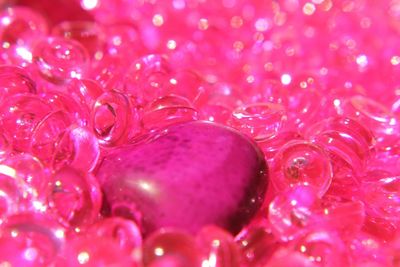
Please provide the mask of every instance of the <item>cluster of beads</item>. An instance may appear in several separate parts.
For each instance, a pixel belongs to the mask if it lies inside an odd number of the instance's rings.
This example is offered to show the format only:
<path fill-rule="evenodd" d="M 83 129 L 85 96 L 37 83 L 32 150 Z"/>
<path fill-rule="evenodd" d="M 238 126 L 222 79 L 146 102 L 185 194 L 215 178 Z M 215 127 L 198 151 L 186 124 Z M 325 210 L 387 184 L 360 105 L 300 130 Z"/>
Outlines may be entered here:
<path fill-rule="evenodd" d="M 237 0 L 86 0 L 52 1 L 11 0 L 0 3 L 0 266 L 142 266 L 147 267 L 176 266 L 189 267 L 344 266 L 400 266 L 400 96 L 399 1 L 347 0 L 291 0 L 277 1 Z M 232 127 L 253 139 L 262 150 L 269 165 L 270 184 L 264 204 L 252 222 L 236 235 L 216 226 L 206 226 L 195 234 L 178 229 L 161 229 L 147 236 L 142 235 L 140 219 L 134 220 L 116 216 L 104 216 L 102 191 L 94 172 L 102 158 L 116 148 L 129 143 L 139 143 L 150 135 L 173 124 L 204 120 Z"/>

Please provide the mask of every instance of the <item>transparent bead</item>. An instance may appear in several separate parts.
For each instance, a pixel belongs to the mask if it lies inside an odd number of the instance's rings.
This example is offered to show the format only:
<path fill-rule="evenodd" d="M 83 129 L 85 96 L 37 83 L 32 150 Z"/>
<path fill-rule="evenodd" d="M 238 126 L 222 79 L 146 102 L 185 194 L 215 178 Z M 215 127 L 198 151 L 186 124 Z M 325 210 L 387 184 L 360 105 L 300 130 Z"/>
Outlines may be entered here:
<path fill-rule="evenodd" d="M 193 102 L 197 100 L 204 89 L 204 79 L 197 73 L 193 70 L 187 69 L 182 70 L 177 70 L 172 74 L 168 84 L 169 90 L 172 94 L 182 96 L 186 98 L 190 101 Z"/>
<path fill-rule="evenodd" d="M 99 83 L 94 80 L 88 79 L 74 79 L 68 84 L 67 89 L 68 93 L 72 94 L 75 100 L 83 107 L 88 111 L 93 108 L 96 100 L 103 92 L 103 90 Z"/>
<path fill-rule="evenodd" d="M 388 136 L 393 135 L 397 135 L 400 129 L 399 121 L 395 115 L 391 113 L 390 109 L 382 104 L 364 96 L 359 95 L 349 98 L 344 104 L 343 111 L 343 115 L 350 117 L 355 119 L 367 127 L 373 132 L 376 137 L 378 142 L 382 141 Z"/>
<path fill-rule="evenodd" d="M 274 234 L 282 240 L 286 241 L 291 240 L 301 235 L 310 224 L 310 219 L 315 209 L 317 208 L 316 204 L 318 199 L 315 191 L 310 186 L 297 186 L 287 191 L 278 194 L 269 205 L 268 219 L 271 225 L 271 228 Z"/>
<path fill-rule="evenodd" d="M 138 226 L 131 220 L 126 219 L 119 217 L 109 217 L 111 218 L 106 218 L 92 225 L 89 231 L 90 235 L 96 235 L 96 236 L 109 238 L 119 245 L 119 248 L 130 253 L 136 249 L 140 249 L 142 244 L 142 239 L 140 230 Z"/>
<path fill-rule="evenodd" d="M 44 79 L 54 84 L 62 84 L 71 79 L 75 78 L 79 79 L 85 76 L 89 59 L 88 53 L 84 47 L 79 42 L 59 37 L 49 37 L 40 41 L 35 45 L 33 53 L 33 58 L 38 72 Z"/>
<path fill-rule="evenodd" d="M 242 132 L 252 137 L 257 141 L 261 141 L 276 135 L 280 130 L 286 118 L 285 110 L 283 106 L 277 104 L 267 103 L 256 103 L 254 104 L 246 105 L 238 107 L 232 112 L 232 116 L 230 121 L 230 125 Z"/>
<path fill-rule="evenodd" d="M 51 112 L 51 107 L 44 102 L 41 98 L 35 95 L 24 94 L 18 94 L 9 97 L 1 104 L 0 111 L 1 125 L 7 139 L 10 140 L 12 148 L 17 151 L 29 151 L 29 148 L 33 132 L 38 123 L 48 114 Z"/>
<path fill-rule="evenodd" d="M 67 39 L 71 39 L 76 41 L 83 45 L 93 59 L 99 59 L 103 56 L 102 54 L 104 49 L 105 43 L 105 35 L 103 29 L 96 22 L 88 21 L 65 21 L 53 27 L 51 31 L 53 35 L 63 37 Z"/>
<path fill-rule="evenodd" d="M 133 122 L 132 121 L 131 106 L 129 100 L 125 95 L 115 92 L 104 92 L 96 101 L 91 113 L 91 124 L 94 132 L 101 145 L 111 145 L 120 144 L 126 141 L 127 137 L 128 137 L 130 128 Z"/>
<path fill-rule="evenodd" d="M 303 140 L 303 138 L 298 132 L 292 131 L 282 131 L 284 132 L 280 132 L 276 135 L 269 138 L 268 139 L 257 142 L 259 146 L 262 150 L 264 154 L 266 159 L 271 162 L 276 153 L 278 152 L 281 147 L 290 141 L 297 140 Z"/>
<path fill-rule="evenodd" d="M 251 227 L 243 229 L 236 239 L 239 244 L 244 261 L 246 264 L 246 266 L 264 266 L 270 259 L 273 254 L 280 246 L 280 241 L 274 236 L 270 230 L 264 227 L 260 226 L 251 226 Z"/>
<path fill-rule="evenodd" d="M 23 211 L 29 208 L 28 201 L 30 201 L 30 197 L 26 194 L 24 195 L 24 185 L 22 181 L 15 174 L 15 169 L 11 168 L 6 165 L 0 165 L 0 189 L 2 193 L 0 196 L 0 220 L 2 220 L 8 216 L 12 214 L 16 214 L 20 211 Z"/>
<path fill-rule="evenodd" d="M 147 129 L 162 128 L 169 125 L 191 121 L 197 120 L 197 111 L 193 107 L 191 103 L 185 98 L 180 96 L 174 95 L 168 95 L 163 97 L 158 98 L 148 104 L 144 109 L 142 119 L 143 127 Z"/>
<path fill-rule="evenodd" d="M 106 237 L 82 235 L 84 236 L 77 236 L 68 240 L 63 248 L 60 252 L 55 262 L 55 267 L 76 266 L 81 266 L 92 267 L 105 266 L 134 267 L 139 266 L 132 256 L 128 252 L 121 250 L 117 243 Z"/>
<path fill-rule="evenodd" d="M 163 96 L 167 94 L 165 91 L 167 83 L 169 82 L 171 70 L 168 61 L 163 56 L 150 54 L 143 57 L 132 63 L 124 80 L 125 92 L 134 95 L 140 103 L 146 103 L 155 98 Z"/>
<path fill-rule="evenodd" d="M 326 153 L 319 147 L 307 141 L 291 141 L 282 147 L 275 156 L 271 168 L 271 180 L 277 189 L 281 191 L 297 185 L 303 185 L 310 186 L 316 189 L 319 196 L 322 196 L 328 189 L 331 183 L 333 174 L 330 160 Z"/>
<path fill-rule="evenodd" d="M 232 111 L 231 109 L 222 105 L 204 105 L 206 106 L 202 106 L 199 110 L 199 119 L 223 124 L 227 124 L 231 117 Z"/>
<path fill-rule="evenodd" d="M 29 194 L 37 198 L 43 202 L 46 200 L 48 192 L 49 175 L 48 171 L 39 159 L 27 153 L 21 153 L 19 154 L 11 155 L 6 158 L 2 161 L 0 163 L 3 169 L 3 174 L 8 176 L 13 179 L 20 181 L 19 186 L 24 194 Z M 42 207 L 38 206 L 39 210 Z M 39 205 L 39 202 L 35 203 Z"/>
<path fill-rule="evenodd" d="M 56 144 L 64 133 L 71 123 L 71 120 L 68 113 L 64 111 L 60 110 L 51 113 L 46 116 L 35 128 L 32 135 L 31 146 L 31 153 L 32 153 L 44 162 L 48 163 L 51 159 L 54 153 Z"/>
<path fill-rule="evenodd" d="M 48 91 L 44 93 L 40 94 L 40 97 L 48 103 L 54 111 L 60 110 L 67 114 L 70 118 L 71 124 L 77 124 L 80 126 L 87 126 L 89 123 L 89 111 L 83 106 L 81 106 L 77 99 L 73 97 L 73 92 L 67 92 L 55 91 L 51 90 L 53 91 Z M 71 96 L 72 93 L 72 98 Z"/>
<path fill-rule="evenodd" d="M 55 221 L 52 217 L 41 214 L 29 213 L 22 213 L 17 215 L 11 216 L 3 223 L 0 233 L 0 262 L 4 263 L 5 262 L 12 266 L 49 266 L 54 260 L 59 251 L 64 244 L 65 238 L 65 229 Z"/>
<path fill-rule="evenodd" d="M 348 257 L 345 245 L 344 243 L 336 233 L 330 229 L 316 229 L 306 234 L 306 235 L 296 242 L 297 244 L 294 248 L 299 252 L 300 252 L 308 258 L 308 260 L 314 263 L 318 266 L 325 266 L 329 267 L 340 266 L 349 266 L 350 263 Z"/>
<path fill-rule="evenodd" d="M 83 127 L 79 127 L 72 125 L 66 130 L 56 144 L 54 151 L 51 155 L 52 156 L 51 165 L 53 169 L 58 170 L 66 166 L 69 166 L 77 170 L 84 172 L 89 172 L 94 169 L 100 157 L 100 149 L 98 141 L 95 135 L 87 128 Z"/>
<path fill-rule="evenodd" d="M 370 131 L 358 122 L 349 118 L 340 117 L 336 118 L 330 118 L 310 127 L 305 136 L 325 149 L 330 153 L 331 158 L 335 158 L 332 162 L 336 170 L 344 167 L 340 165 L 340 159 L 346 163 L 348 167 L 352 168 L 356 173 L 360 174 L 364 169 L 368 159 L 371 157 L 375 143 L 375 139 Z"/>
<path fill-rule="evenodd" d="M 266 266 L 273 267 L 290 267 L 294 266 L 309 267 L 316 267 L 319 265 L 316 265 L 312 262 L 304 255 L 298 252 L 294 252 L 289 249 L 287 249 L 283 248 L 275 252 L 273 256 L 270 261 L 266 264 Z"/>
<path fill-rule="evenodd" d="M 98 217 L 101 205 L 102 198 L 100 188 L 95 178 L 90 174 L 85 174 L 77 171 L 69 167 L 66 167 L 53 174 L 51 181 L 51 190 L 49 204 L 52 209 L 60 216 L 62 222 L 65 223 L 71 227 L 76 231 L 78 231 L 82 228 L 86 228 L 90 224 Z"/>
<path fill-rule="evenodd" d="M 2 59 L 9 64 L 17 64 L 24 67 L 32 63 L 32 44 L 46 35 L 48 30 L 46 21 L 42 16 L 31 9 L 20 6 L 10 7 L 3 10 L 0 14 L 0 50 Z"/>
<path fill-rule="evenodd" d="M 202 265 L 213 267 L 239 267 L 241 262 L 240 253 L 238 245 L 234 242 L 234 238 L 231 234 L 220 228 L 215 226 L 206 226 L 199 231 L 197 235 L 197 241 L 200 247 L 204 249 Z"/>
<path fill-rule="evenodd" d="M 199 267 L 201 266 L 201 257 L 198 246 L 197 246 L 194 238 L 188 234 L 174 230 L 168 230 L 164 229 L 154 233 L 146 239 L 143 248 L 143 262 L 145 267 L 149 266 L 154 267 L 169 266 L 184 267 L 188 266 Z"/>
<path fill-rule="evenodd" d="M 136 58 L 143 50 L 143 46 L 140 35 L 137 28 L 130 24 L 121 23 L 119 24 L 114 24 L 109 26 L 105 28 L 106 34 L 106 51 L 109 55 L 117 57 L 126 58 Z"/>
<path fill-rule="evenodd" d="M 375 237 L 371 235 L 362 232 L 357 234 L 357 236 L 351 240 L 349 247 L 349 252 L 352 262 L 353 266 L 359 267 L 364 266 L 390 266 L 391 257 L 387 248 L 383 242 Z"/>
<path fill-rule="evenodd" d="M 27 72 L 23 69 L 15 66 L 9 65 L 0 66 L 0 86 L 1 90 L 0 95 L 0 101 L 3 101 L 3 99 L 11 95 L 18 94 L 23 94 L 28 93 L 36 94 L 37 91 L 35 82 L 30 78 Z"/>

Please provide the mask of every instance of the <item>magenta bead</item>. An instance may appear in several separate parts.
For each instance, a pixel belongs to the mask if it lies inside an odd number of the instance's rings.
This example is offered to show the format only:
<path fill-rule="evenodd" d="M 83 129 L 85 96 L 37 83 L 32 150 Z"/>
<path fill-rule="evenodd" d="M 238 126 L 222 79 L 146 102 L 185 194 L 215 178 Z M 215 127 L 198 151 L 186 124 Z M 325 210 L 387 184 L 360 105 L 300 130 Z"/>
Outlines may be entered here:
<path fill-rule="evenodd" d="M 100 150 L 99 143 L 95 135 L 87 128 L 83 127 L 79 127 L 72 125 L 65 131 L 56 144 L 54 151 L 52 154 L 51 164 L 54 170 L 58 170 L 66 166 L 69 166 L 77 170 L 84 172 L 90 172 L 95 168 L 100 156 Z"/>
<path fill-rule="evenodd" d="M 253 216 L 263 201 L 267 180 L 264 176 L 265 162 L 257 147 L 247 138 L 236 131 L 216 124 L 201 122 L 190 122 L 173 126 L 160 132 L 155 132 L 153 138 L 146 142 L 136 145 L 126 146 L 115 150 L 105 157 L 97 170 L 96 175 L 100 182 L 105 193 L 106 200 L 116 215 L 115 210 L 124 210 L 124 216 L 136 218 L 137 209 L 143 214 L 143 230 L 145 234 L 162 227 L 178 227 L 195 233 L 203 226 L 209 224 L 216 224 L 237 233 Z M 228 161 L 232 168 L 225 168 Z"/>
<path fill-rule="evenodd" d="M 187 266 L 200 267 L 202 266 L 201 254 L 194 238 L 188 234 L 174 230 L 165 229 L 154 233 L 146 239 L 143 248 L 143 262 L 145 267 L 149 266 L 153 267 L 170 266 L 183 267 Z"/>
<path fill-rule="evenodd" d="M 235 128 L 244 133 L 250 136 L 258 141 L 264 140 L 271 137 L 275 135 L 279 132 L 282 127 L 283 122 L 286 120 L 286 116 L 284 107 L 280 105 L 276 104 L 268 103 L 257 103 L 238 107 L 232 112 L 232 116 L 230 124 Z"/>
<path fill-rule="evenodd" d="M 85 75 L 89 58 L 88 53 L 82 45 L 76 41 L 58 37 L 49 37 L 49 38 L 42 40 L 35 45 L 33 53 L 33 59 L 36 65 L 36 69 L 43 78 L 48 81 L 55 84 L 62 84 L 71 79 L 75 78 L 80 79 Z"/>
<path fill-rule="evenodd" d="M 79 231 L 80 227 L 84 227 L 95 220 L 99 214 L 101 203 L 101 192 L 96 180 L 91 174 L 85 174 L 68 167 L 66 167 L 53 174 L 52 179 L 50 182 L 51 189 L 50 198 L 50 206 L 61 219 L 62 222 L 73 227 L 75 231 Z"/>
<path fill-rule="evenodd" d="M 17 94 L 9 97 L 2 105 L 0 109 L 1 125 L 7 139 L 10 140 L 13 149 L 19 151 L 29 151 L 29 145 L 35 128 L 42 119 L 51 112 L 51 107 L 45 103 L 42 99 L 35 95 L 25 94 L 27 95 Z"/>
<path fill-rule="evenodd" d="M 271 169 L 271 180 L 277 189 L 281 191 L 297 185 L 303 185 L 310 186 L 316 189 L 320 197 L 328 190 L 332 180 L 332 168 L 330 160 L 326 153 L 319 147 L 307 141 L 292 141 L 283 146 L 274 157 Z"/>

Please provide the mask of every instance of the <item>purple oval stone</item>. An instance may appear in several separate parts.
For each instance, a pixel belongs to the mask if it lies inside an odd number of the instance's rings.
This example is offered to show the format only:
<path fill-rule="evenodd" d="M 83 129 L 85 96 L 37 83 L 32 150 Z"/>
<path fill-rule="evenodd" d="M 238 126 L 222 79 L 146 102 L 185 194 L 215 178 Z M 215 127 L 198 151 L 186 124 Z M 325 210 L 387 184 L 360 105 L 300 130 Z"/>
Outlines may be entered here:
<path fill-rule="evenodd" d="M 266 165 L 263 155 L 254 143 L 245 136 L 235 130 L 216 124 L 205 122 L 192 122 L 173 126 L 162 132 L 150 141 L 137 145 L 126 146 L 115 150 L 104 158 L 97 171 L 97 175 L 105 195 L 106 204 L 114 215 L 122 215 L 133 218 L 140 213 L 144 233 L 147 234 L 161 227 L 177 227 L 194 233 L 206 224 L 215 224 L 236 233 L 251 219 L 262 203 L 267 186 Z"/>

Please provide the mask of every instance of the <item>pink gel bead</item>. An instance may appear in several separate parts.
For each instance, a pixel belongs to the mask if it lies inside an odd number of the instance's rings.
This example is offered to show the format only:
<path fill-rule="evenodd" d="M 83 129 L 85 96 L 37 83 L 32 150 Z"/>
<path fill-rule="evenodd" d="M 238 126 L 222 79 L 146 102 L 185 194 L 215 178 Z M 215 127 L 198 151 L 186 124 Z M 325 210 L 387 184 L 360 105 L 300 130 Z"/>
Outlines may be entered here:
<path fill-rule="evenodd" d="M 2 100 L 8 96 L 16 94 L 20 94 L 29 93 L 36 94 L 37 91 L 35 82 L 30 78 L 27 72 L 23 69 L 15 66 L 9 65 L 0 66 L 0 88 L 2 89 L 0 95 L 0 99 Z"/>
<path fill-rule="evenodd" d="M 399 126 L 399 122 L 396 116 L 386 107 L 380 103 L 366 97 L 362 96 L 354 96 L 346 101 L 344 105 L 343 112 L 344 115 L 354 118 L 367 127 L 376 135 L 377 141 L 381 141 L 388 136 L 393 135 L 397 135 L 400 129 Z"/>
<path fill-rule="evenodd" d="M 265 156 L 269 163 L 273 161 L 273 157 L 274 157 L 281 147 L 290 141 L 299 140 L 304 140 L 303 138 L 298 132 L 294 131 L 282 131 L 277 134 L 278 135 L 272 136 L 272 137 L 265 140 L 259 141 L 258 144 L 262 150 Z"/>
<path fill-rule="evenodd" d="M 361 232 L 353 239 L 349 245 L 349 252 L 352 261 L 352 265 L 357 267 L 366 266 L 376 266 L 380 267 L 389 266 L 396 266 L 396 262 L 394 265 L 391 265 L 389 252 L 384 242 L 381 241 L 373 236 L 369 235 L 365 233 Z"/>
<path fill-rule="evenodd" d="M 103 89 L 97 81 L 89 79 L 73 79 L 67 86 L 68 93 L 72 94 L 74 98 L 80 105 L 80 106 L 85 108 L 89 112 L 93 107 L 97 98 L 103 93 Z"/>
<path fill-rule="evenodd" d="M 43 214 L 27 213 L 22 213 L 17 215 L 11 216 L 3 223 L 0 232 L 0 262 L 7 262 L 12 266 L 47 266 L 51 265 L 64 242 L 65 229 L 52 218 Z"/>
<path fill-rule="evenodd" d="M 227 124 L 231 117 L 232 110 L 229 108 L 222 105 L 204 105 L 206 106 L 202 106 L 199 110 L 199 118 L 202 120 L 206 120 L 212 122 L 223 124 Z"/>
<path fill-rule="evenodd" d="M 88 53 L 84 47 L 79 42 L 59 37 L 48 37 L 47 39 L 43 39 L 35 45 L 33 53 L 33 59 L 36 65 L 36 69 L 43 78 L 48 81 L 55 84 L 62 84 L 73 78 L 81 79 L 85 75 L 89 58 Z"/>
<path fill-rule="evenodd" d="M 143 248 L 143 259 L 144 267 L 159 267 L 164 266 L 187 267 L 185 266 L 201 267 L 202 262 L 199 248 L 196 244 L 194 237 L 190 235 L 180 231 L 164 229 L 154 233 L 146 239 Z"/>
<path fill-rule="evenodd" d="M 90 21 L 65 21 L 53 27 L 51 31 L 53 35 L 63 37 L 67 39 L 71 39 L 77 41 L 84 46 L 90 55 L 94 58 L 101 58 L 104 48 L 105 43 L 104 39 L 105 39 L 104 33 L 101 27 L 97 23 Z"/>
<path fill-rule="evenodd" d="M 239 267 L 241 262 L 240 253 L 238 245 L 236 244 L 232 235 L 224 230 L 218 227 L 214 226 L 206 226 L 201 229 L 197 235 L 196 240 L 200 247 L 204 250 L 203 255 L 203 259 L 202 264 L 211 267 Z"/>
<path fill-rule="evenodd" d="M 349 266 L 350 262 L 347 255 L 346 248 L 344 243 L 335 232 L 330 229 L 315 229 L 304 236 L 296 242 L 295 249 L 296 250 L 306 256 L 308 260 L 318 266 L 334 267 L 335 266 Z"/>
<path fill-rule="evenodd" d="M 78 236 L 67 241 L 65 245 L 59 253 L 54 265 L 56 267 L 70 267 L 81 266 L 90 267 L 107 266 L 130 267 L 134 267 L 138 266 L 132 256 L 125 251 L 120 249 L 117 243 L 107 237 L 91 236 Z"/>
<path fill-rule="evenodd" d="M 31 9 L 24 7 L 10 7 L 3 10 L 0 14 L 0 51 L 2 59 L 9 64 L 15 64 L 23 66 L 26 66 L 32 63 L 32 44 L 46 35 L 48 30 L 46 21 L 42 16 Z"/>
<path fill-rule="evenodd" d="M 32 135 L 31 144 L 31 153 L 32 153 L 39 158 L 44 162 L 48 163 L 51 159 L 56 147 L 57 143 L 65 131 L 71 123 L 70 115 L 64 111 L 60 110 L 51 113 L 46 116 L 35 128 Z"/>
<path fill-rule="evenodd" d="M 27 95 L 18 94 L 9 97 L 2 105 L 0 108 L 0 115 L 1 125 L 8 140 L 10 140 L 12 148 L 17 151 L 29 151 L 29 146 L 33 132 L 38 123 L 48 114 L 51 112 L 51 107 L 44 102 L 41 98 L 35 95 L 25 94 Z"/>
<path fill-rule="evenodd" d="M 146 103 L 155 98 L 166 95 L 165 86 L 169 82 L 171 70 L 168 61 L 163 57 L 159 55 L 149 55 L 142 57 L 132 63 L 124 80 L 125 92 L 133 95 L 142 103 Z"/>
<path fill-rule="evenodd" d="M 140 229 L 133 221 L 118 217 L 109 217 L 101 220 L 92 225 L 88 231 L 89 235 L 94 235 L 100 237 L 104 237 L 108 238 L 118 244 L 119 249 L 132 253 L 136 249 L 140 249 L 142 245 L 142 239 Z"/>
<path fill-rule="evenodd" d="M 261 141 L 271 137 L 275 135 L 279 132 L 282 127 L 283 122 L 286 120 L 286 116 L 284 107 L 280 105 L 276 104 L 268 103 L 256 103 L 248 105 L 241 106 L 234 110 L 231 118 L 230 125 L 253 138 L 257 141 Z"/>
<path fill-rule="evenodd" d="M 133 123 L 132 121 L 131 106 L 128 98 L 123 94 L 116 92 L 106 92 L 97 98 L 91 113 L 91 125 L 95 134 L 98 139 L 100 144 L 111 146 L 125 142 L 129 134 L 130 128 Z"/>
<path fill-rule="evenodd" d="M 244 229 L 236 238 L 236 239 L 239 244 L 243 258 L 243 262 L 244 266 L 249 266 L 260 267 L 265 266 L 270 259 L 274 253 L 280 246 L 281 244 L 277 238 L 272 234 L 270 230 L 264 227 L 260 226 L 253 226 Z"/>
<path fill-rule="evenodd" d="M 322 196 L 328 189 L 331 183 L 332 177 L 332 168 L 330 160 L 326 153 L 319 147 L 307 141 L 292 141 L 283 146 L 274 157 L 270 172 L 271 174 L 271 180 L 277 189 L 281 191 L 297 185 L 303 185 L 310 186 L 316 189 L 319 196 Z"/>
<path fill-rule="evenodd" d="M 287 241 L 295 238 L 302 234 L 310 223 L 310 219 L 313 213 L 316 209 L 317 196 L 315 190 L 308 186 L 297 186 L 287 191 L 279 194 L 278 194 L 269 205 L 268 219 L 271 224 L 271 228 L 274 234 L 282 240 Z"/>
<path fill-rule="evenodd" d="M 101 203 L 101 192 L 96 180 L 91 174 L 85 174 L 68 167 L 66 167 L 53 174 L 52 179 L 50 182 L 51 190 L 49 204 L 52 209 L 60 216 L 62 222 L 72 227 L 76 230 L 86 226 L 94 221 L 99 214 Z"/>
<path fill-rule="evenodd" d="M 48 171 L 39 159 L 27 153 L 18 154 L 12 155 L 0 162 L 1 165 L 4 169 L 3 173 L 4 175 L 8 174 L 10 178 L 13 178 L 21 181 L 20 186 L 21 190 L 44 202 L 47 198 L 48 190 L 49 175 Z"/>
<path fill-rule="evenodd" d="M 142 122 L 144 128 L 150 130 L 152 129 L 165 127 L 169 125 L 191 121 L 197 120 L 197 112 L 189 101 L 185 98 L 180 96 L 172 95 L 168 95 L 163 97 L 158 98 L 151 102 L 145 107 L 143 111 Z"/>
<path fill-rule="evenodd" d="M 83 127 L 79 127 L 72 125 L 65 131 L 56 144 L 52 157 L 51 164 L 54 170 L 58 170 L 66 166 L 69 166 L 77 170 L 84 172 L 90 172 L 95 168 L 100 156 L 100 149 L 98 141 L 94 134 L 87 128 Z"/>
<path fill-rule="evenodd" d="M 105 50 L 107 54 L 115 57 L 128 58 L 136 58 L 139 52 L 143 51 L 143 47 L 138 30 L 134 25 L 126 23 L 118 23 L 105 27 L 106 35 L 106 46 Z"/>
<path fill-rule="evenodd" d="M 280 249 L 282 250 L 277 251 L 271 259 L 266 265 L 266 266 L 273 267 L 290 267 L 294 266 L 309 267 L 315 267 L 319 266 L 309 261 L 309 259 L 305 256 L 298 252 L 294 252 L 287 249 Z"/>

